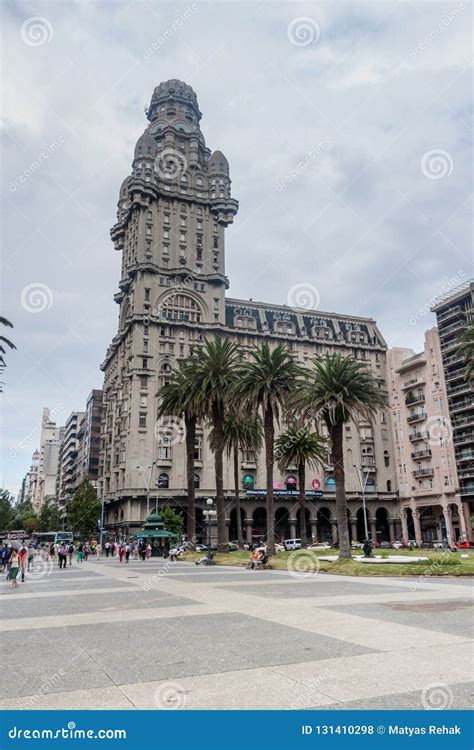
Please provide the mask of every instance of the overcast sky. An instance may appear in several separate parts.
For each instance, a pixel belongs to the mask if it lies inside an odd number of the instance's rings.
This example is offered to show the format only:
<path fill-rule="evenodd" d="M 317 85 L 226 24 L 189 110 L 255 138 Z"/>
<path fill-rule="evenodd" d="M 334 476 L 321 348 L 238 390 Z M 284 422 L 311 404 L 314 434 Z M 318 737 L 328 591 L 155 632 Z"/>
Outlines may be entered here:
<path fill-rule="evenodd" d="M 120 185 L 129 172 L 135 143 L 147 124 L 144 112 L 155 86 L 170 78 L 181 78 L 195 89 L 203 116 L 201 126 L 208 147 L 222 150 L 229 160 L 233 194 L 241 203 L 234 225 L 227 230 L 226 254 L 231 296 L 277 303 L 319 304 L 319 309 L 375 318 L 389 345 L 422 348 L 423 334 L 436 320 L 427 310 L 433 297 L 471 276 L 470 193 L 472 119 L 470 105 L 471 6 L 467 2 L 233 3 L 105 2 L 4 2 L 2 6 L 4 33 L 3 87 L 4 91 L 2 208 L 3 312 L 13 323 L 17 352 L 8 352 L 3 401 L 3 486 L 16 493 L 38 441 L 42 406 L 48 405 L 62 424 L 72 409 L 83 409 L 90 388 L 102 386 L 101 361 L 117 326 L 118 307 L 113 300 L 119 278 L 120 259 L 109 238 Z"/>

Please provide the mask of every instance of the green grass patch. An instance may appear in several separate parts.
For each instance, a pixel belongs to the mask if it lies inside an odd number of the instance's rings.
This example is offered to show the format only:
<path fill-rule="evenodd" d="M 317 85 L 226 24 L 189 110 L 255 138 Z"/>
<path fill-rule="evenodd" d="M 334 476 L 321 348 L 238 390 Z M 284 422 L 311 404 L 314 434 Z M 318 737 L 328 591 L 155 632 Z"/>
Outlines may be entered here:
<path fill-rule="evenodd" d="M 393 564 L 389 563 L 379 564 L 370 564 L 358 562 L 356 558 L 363 553 L 359 550 L 353 550 L 353 558 L 331 562 L 319 561 L 318 566 L 319 571 L 324 573 L 364 577 L 405 576 L 417 577 L 456 576 L 474 576 L 474 550 L 465 550 L 454 553 L 437 550 L 390 550 L 389 555 L 412 557 L 422 556 L 428 558 L 426 562 L 403 564 Z M 246 568 L 249 558 L 249 551 L 239 551 L 229 553 L 215 553 L 214 561 L 216 565 Z M 287 570 L 290 565 L 294 568 L 299 556 L 308 556 L 307 549 L 294 552 L 279 552 L 270 558 L 270 568 L 278 570 Z M 324 551 L 311 552 L 315 558 L 338 555 L 339 551 L 335 549 Z M 188 561 L 196 561 L 203 557 L 203 553 L 187 552 L 184 559 Z M 376 550 L 375 554 L 383 556 L 380 550 Z M 461 558 L 461 554 L 467 554 L 468 558 Z"/>

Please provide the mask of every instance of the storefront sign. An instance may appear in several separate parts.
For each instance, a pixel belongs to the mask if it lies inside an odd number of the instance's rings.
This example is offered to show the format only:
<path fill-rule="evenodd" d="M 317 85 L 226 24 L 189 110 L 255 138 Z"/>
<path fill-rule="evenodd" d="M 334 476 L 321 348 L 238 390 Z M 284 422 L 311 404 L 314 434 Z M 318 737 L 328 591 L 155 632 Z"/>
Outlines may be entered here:
<path fill-rule="evenodd" d="M 299 490 L 274 490 L 273 493 L 274 496 L 282 496 L 299 497 Z M 251 490 L 246 490 L 246 496 L 266 496 L 268 490 L 264 489 L 253 489 Z M 304 495 L 307 497 L 323 497 L 323 491 L 306 490 Z"/>

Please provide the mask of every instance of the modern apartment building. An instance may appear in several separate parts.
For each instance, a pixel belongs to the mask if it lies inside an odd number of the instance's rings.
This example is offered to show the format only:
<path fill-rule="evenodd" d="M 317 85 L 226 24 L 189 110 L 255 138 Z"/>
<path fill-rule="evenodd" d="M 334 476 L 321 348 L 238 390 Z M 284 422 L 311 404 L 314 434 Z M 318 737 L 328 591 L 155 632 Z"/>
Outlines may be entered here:
<path fill-rule="evenodd" d="M 66 514 L 68 504 L 80 480 L 80 471 L 78 461 L 79 446 L 78 435 L 82 421 L 84 417 L 84 412 L 73 411 L 68 418 L 65 425 L 63 439 L 61 443 L 57 500 L 64 514 Z"/>
<path fill-rule="evenodd" d="M 452 433 L 449 416 L 438 332 L 435 327 L 425 333 L 425 344 L 423 352 L 416 354 L 410 350 L 395 348 L 388 351 L 389 392 L 402 525 L 404 539 L 414 539 L 418 542 L 455 541 L 466 536 L 466 525 L 457 481 Z"/>
<path fill-rule="evenodd" d="M 140 526 L 157 501 L 171 505 L 186 515 L 187 503 L 183 433 L 156 427 L 158 392 L 175 364 L 200 348 L 205 337 L 220 335 L 233 339 L 245 354 L 265 340 L 272 345 L 284 342 L 298 362 L 309 365 L 312 357 L 338 351 L 364 361 L 384 388 L 386 380 L 386 344 L 374 320 L 336 313 L 225 297 L 229 282 L 225 272 L 225 232 L 237 213 L 238 203 L 231 195 L 230 167 L 223 153 L 208 149 L 200 128 L 201 113 L 192 87 L 174 79 L 156 87 L 147 112 L 149 123 L 136 145 L 131 174 L 120 188 L 117 221 L 110 233 L 116 249 L 122 256 L 122 271 L 115 299 L 120 308 L 118 329 L 104 360 L 104 415 L 100 450 L 99 489 L 105 504 L 105 521 L 108 529 L 124 535 Z M 362 500 L 358 471 L 363 470 L 372 538 L 386 541 L 401 535 L 394 467 L 391 429 L 383 414 L 373 423 L 347 424 L 345 442 L 351 538 L 364 539 Z M 275 477 L 275 526 L 277 535 L 295 537 L 305 520 L 308 533 L 315 539 L 337 539 L 334 468 L 328 464 L 323 470 L 307 473 L 307 519 L 300 519 L 297 507 L 297 478 L 294 467 Z M 243 524 L 249 540 L 262 538 L 266 529 L 264 456 L 244 453 L 240 458 Z M 198 530 L 201 526 L 206 497 L 215 495 L 214 467 L 205 426 L 199 425 L 195 451 Z M 236 514 L 231 461 L 223 467 L 229 538 L 236 538 Z"/>
<path fill-rule="evenodd" d="M 464 355 L 459 352 L 459 339 L 468 325 L 474 325 L 474 284 L 472 280 L 446 294 L 432 309 L 437 318 L 443 366 L 447 392 L 449 413 L 453 432 L 452 438 L 459 482 L 459 492 L 463 504 L 469 538 L 472 540 L 472 518 L 474 518 L 474 395 L 473 382 L 466 377 L 466 364 Z"/>

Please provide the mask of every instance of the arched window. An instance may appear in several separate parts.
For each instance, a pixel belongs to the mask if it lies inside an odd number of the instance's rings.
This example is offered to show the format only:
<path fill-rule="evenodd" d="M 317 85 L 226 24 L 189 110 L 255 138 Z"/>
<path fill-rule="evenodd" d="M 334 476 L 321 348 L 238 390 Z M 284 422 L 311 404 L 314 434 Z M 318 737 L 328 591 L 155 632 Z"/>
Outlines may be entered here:
<path fill-rule="evenodd" d="M 325 486 L 327 491 L 335 491 L 336 487 L 336 482 L 335 477 L 331 476 L 328 476 L 325 481 Z"/>
<path fill-rule="evenodd" d="M 387 480 L 386 485 L 388 493 L 389 492 L 391 492 L 392 486 L 391 480 Z"/>
<path fill-rule="evenodd" d="M 374 492 L 375 490 L 375 483 L 374 479 L 370 478 L 368 478 L 366 484 L 366 492 Z"/>
<path fill-rule="evenodd" d="M 169 488 L 169 475 L 166 473 L 162 473 L 159 475 L 158 482 L 158 488 L 161 489 Z"/>
<path fill-rule="evenodd" d="M 243 478 L 242 482 L 244 489 L 250 490 L 254 488 L 254 476 L 249 474 L 245 474 Z"/>
<path fill-rule="evenodd" d="M 168 320 L 179 321 L 186 321 L 196 323 L 201 322 L 201 312 L 200 308 L 195 300 L 188 296 L 183 294 L 171 294 L 162 302 L 162 317 Z"/>
<path fill-rule="evenodd" d="M 199 474 L 195 473 L 193 476 L 194 487 L 198 489 L 200 486 L 200 478 Z"/>
<path fill-rule="evenodd" d="M 289 490 L 296 490 L 297 488 L 297 478 L 291 475 L 286 478 L 286 489 Z"/>
<path fill-rule="evenodd" d="M 385 467 L 389 467 L 390 463 L 390 460 L 389 453 L 386 449 L 384 452 L 384 463 Z"/>

